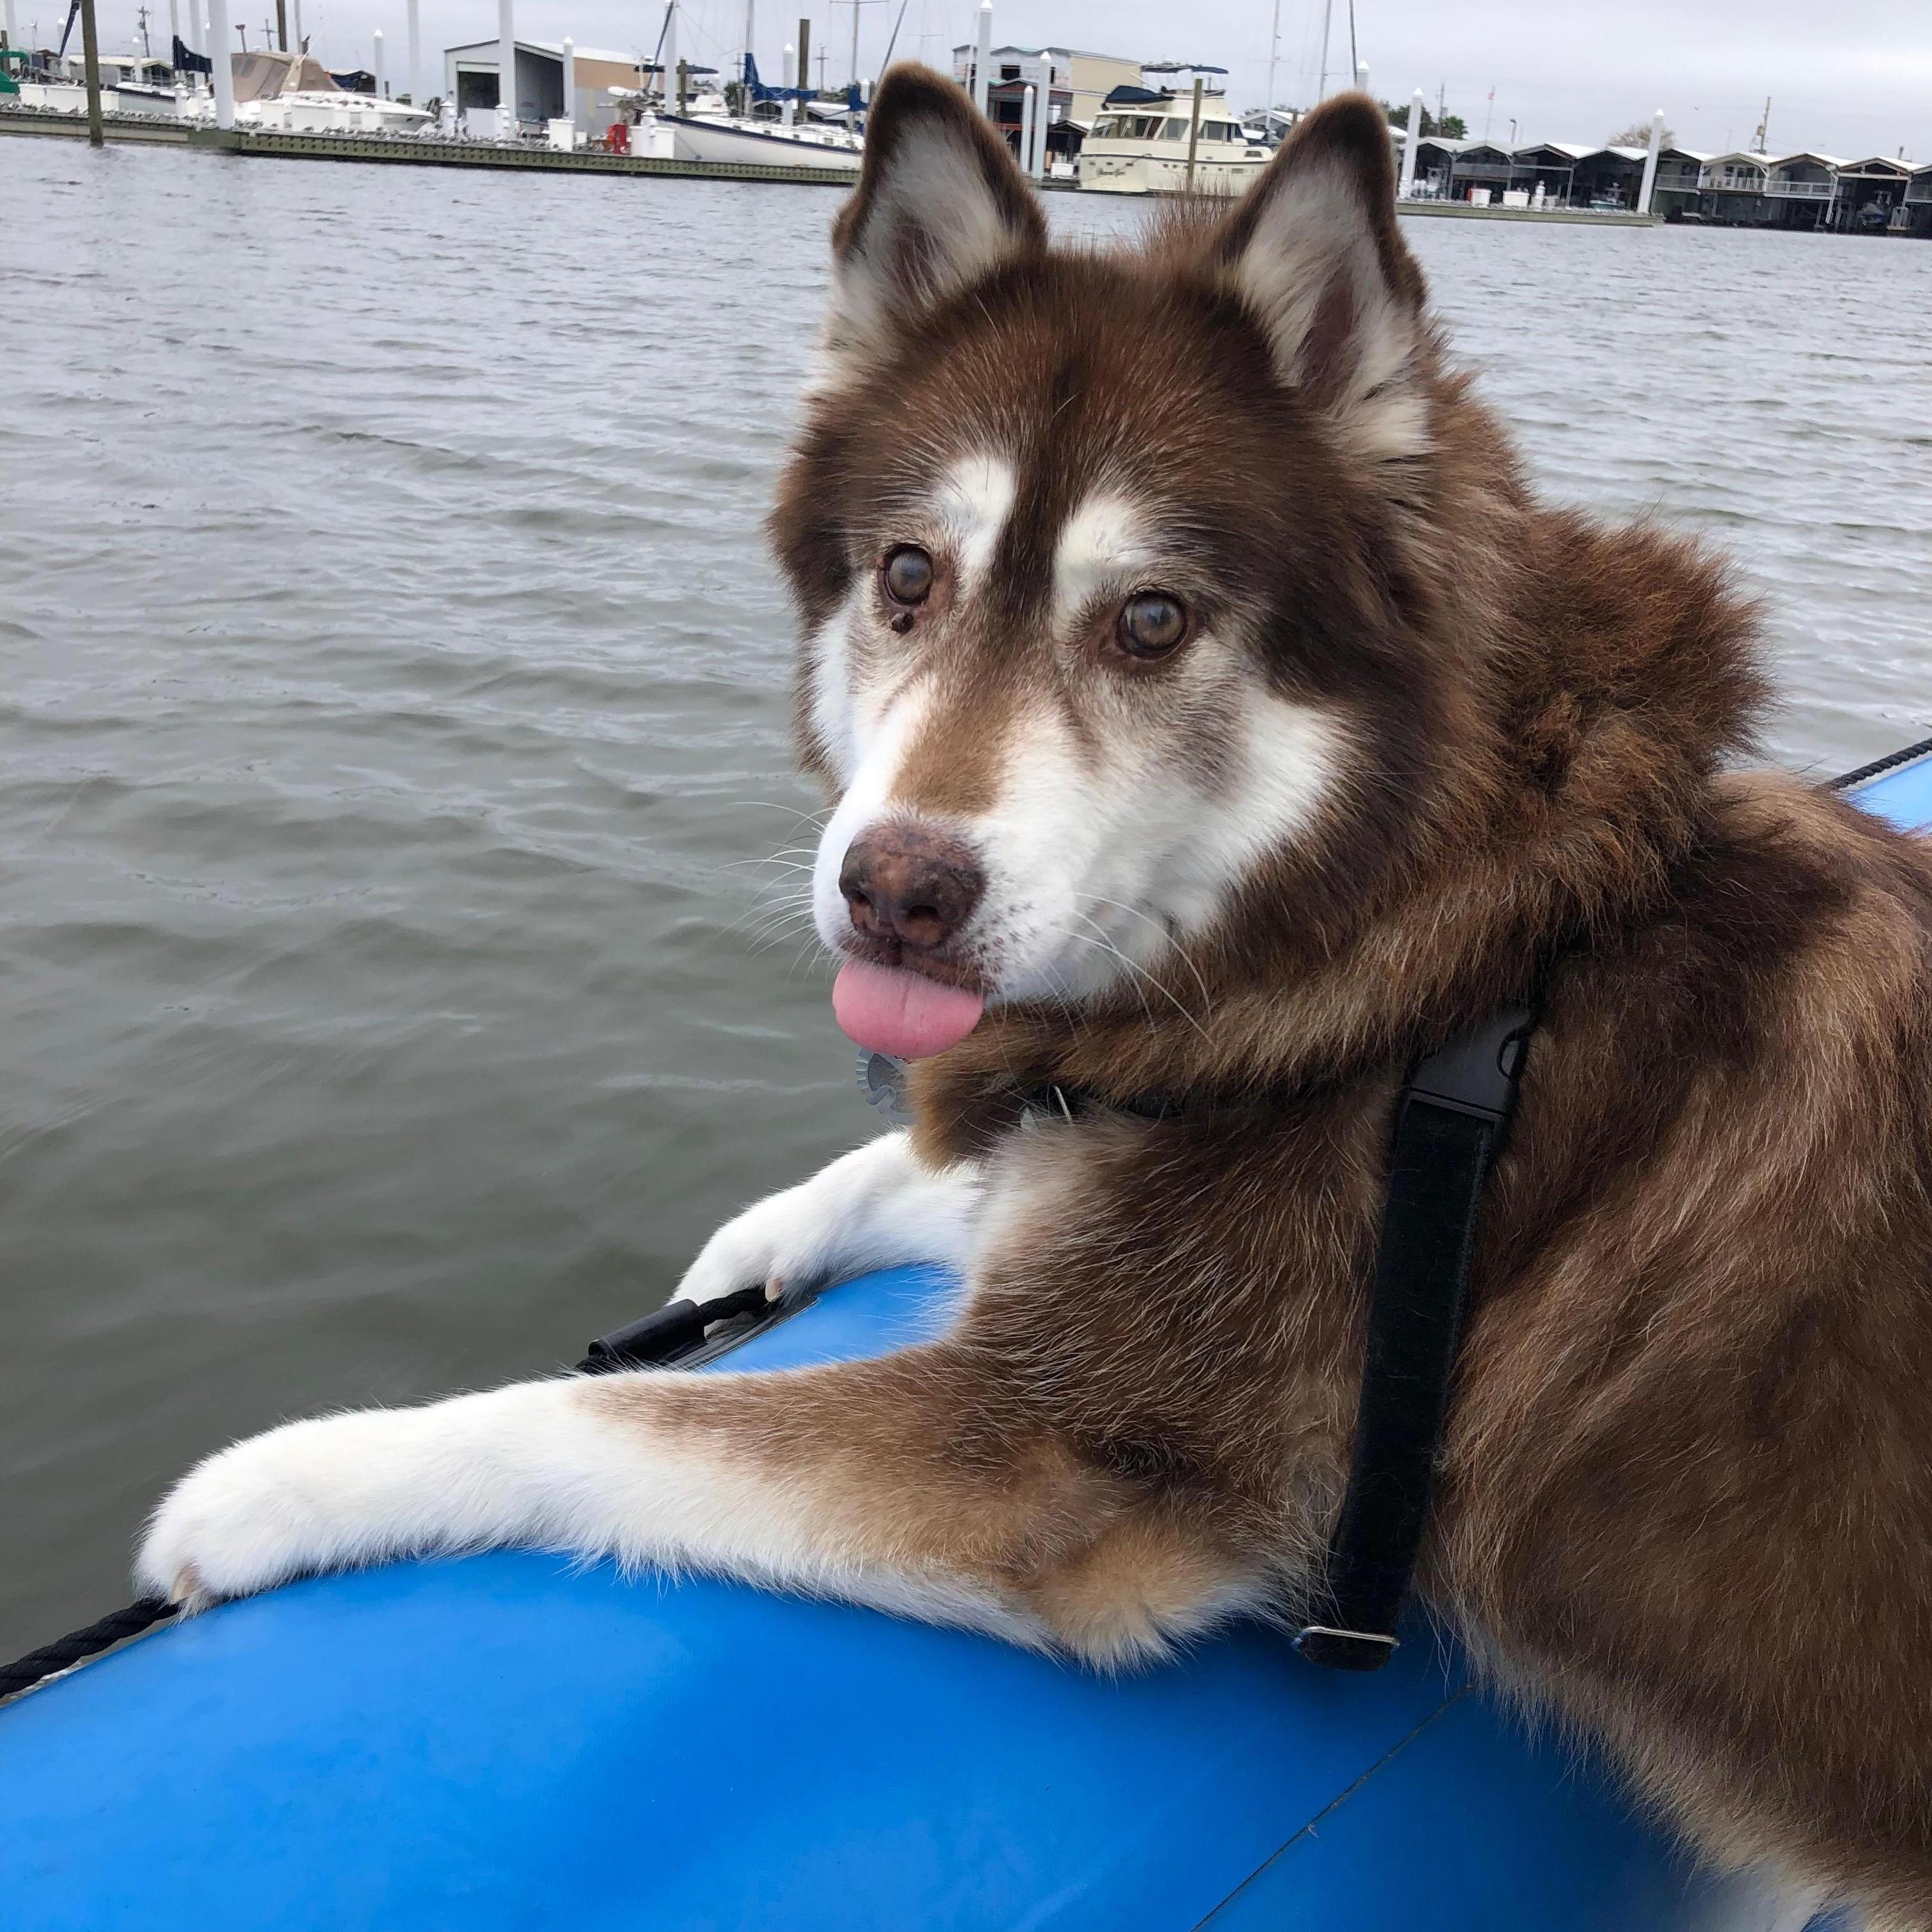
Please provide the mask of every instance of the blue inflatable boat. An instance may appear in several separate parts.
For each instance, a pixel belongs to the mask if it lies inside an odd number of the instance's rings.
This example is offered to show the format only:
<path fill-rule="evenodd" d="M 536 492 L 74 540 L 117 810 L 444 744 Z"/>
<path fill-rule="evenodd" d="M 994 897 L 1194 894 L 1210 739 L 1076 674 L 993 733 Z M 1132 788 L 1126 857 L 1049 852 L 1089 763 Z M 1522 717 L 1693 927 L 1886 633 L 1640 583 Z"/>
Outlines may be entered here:
<path fill-rule="evenodd" d="M 500 1553 L 303 1582 L 151 1635 L 0 1707 L 0 1926 L 6 1932 L 347 1932 L 636 1928 L 636 1932 L 1180 1932 L 1268 1927 L 1305 1932 L 1760 1932 L 1791 1923 L 1747 1882 L 1702 1874 L 1558 1740 L 1530 1736 L 1468 1685 L 1454 1648 L 1420 1627 L 1378 1676 L 1328 1672 L 1300 1661 L 1276 1633 L 1236 1629 L 1172 1666 L 1112 1681 L 974 1636 L 712 1582 L 623 1579 L 538 1555 Z M 951 1284 L 933 1270 L 898 1270 L 845 1284 L 732 1354 L 733 1366 L 776 1366 L 887 1350 L 944 1322 Z M 1932 827 L 1932 747 L 1853 778 L 1862 802 L 1912 829 Z"/>

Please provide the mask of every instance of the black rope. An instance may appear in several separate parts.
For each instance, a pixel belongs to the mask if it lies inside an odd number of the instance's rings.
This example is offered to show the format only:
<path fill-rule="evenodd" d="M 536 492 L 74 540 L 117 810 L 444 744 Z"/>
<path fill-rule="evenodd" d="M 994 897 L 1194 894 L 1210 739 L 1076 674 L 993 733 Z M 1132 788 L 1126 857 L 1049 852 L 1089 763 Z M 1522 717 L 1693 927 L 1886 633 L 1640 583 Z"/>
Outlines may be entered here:
<path fill-rule="evenodd" d="M 177 1615 L 177 1606 L 162 1598 L 147 1597 L 0 1667 L 0 1699 L 11 1697 Z"/>
<path fill-rule="evenodd" d="M 644 1366 L 688 1366 L 750 1336 L 753 1327 L 722 1337 L 706 1333 L 722 1323 L 742 1322 L 751 1316 L 780 1319 L 803 1304 L 803 1297 L 773 1304 L 762 1286 L 739 1290 L 702 1304 L 676 1300 L 637 1322 L 592 1342 L 579 1372 L 598 1375 Z M 178 1615 L 178 1606 L 160 1598 L 142 1599 L 0 1667 L 0 1701 L 11 1697 Z"/>
<path fill-rule="evenodd" d="M 1932 738 L 1912 745 L 1829 781 L 1826 789 L 1846 790 L 1932 752 Z"/>

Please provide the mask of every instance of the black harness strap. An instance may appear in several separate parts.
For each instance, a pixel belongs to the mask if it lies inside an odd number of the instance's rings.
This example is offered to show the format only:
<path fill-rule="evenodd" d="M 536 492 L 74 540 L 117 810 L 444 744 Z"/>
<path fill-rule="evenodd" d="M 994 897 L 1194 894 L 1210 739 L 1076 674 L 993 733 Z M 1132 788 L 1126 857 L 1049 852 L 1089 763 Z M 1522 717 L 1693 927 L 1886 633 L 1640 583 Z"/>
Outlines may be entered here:
<path fill-rule="evenodd" d="M 1482 1190 L 1512 1118 L 1534 1016 L 1527 1008 L 1508 1010 L 1417 1064 L 1398 1101 L 1393 1157 L 1371 1293 L 1360 1400 L 1350 1475 L 1328 1557 L 1324 1622 L 1306 1624 L 1294 1640 L 1302 1656 L 1330 1668 L 1371 1672 L 1388 1661 L 1424 1533 L 1452 1384 Z"/>

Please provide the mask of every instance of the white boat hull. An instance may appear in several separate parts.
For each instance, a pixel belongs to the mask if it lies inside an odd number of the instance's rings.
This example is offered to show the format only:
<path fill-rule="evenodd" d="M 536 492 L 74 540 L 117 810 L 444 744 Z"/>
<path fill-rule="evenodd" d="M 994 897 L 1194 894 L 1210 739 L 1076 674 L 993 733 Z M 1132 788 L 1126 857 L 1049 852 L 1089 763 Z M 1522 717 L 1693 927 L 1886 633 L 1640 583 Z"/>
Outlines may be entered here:
<path fill-rule="evenodd" d="M 862 146 L 854 140 L 849 146 L 844 130 L 802 128 L 794 134 L 776 127 L 770 132 L 687 116 L 659 114 L 657 125 L 672 131 L 674 158 L 688 161 L 820 168 L 852 172 L 860 166 Z M 825 139 L 827 132 L 836 136 L 832 142 Z"/>
<path fill-rule="evenodd" d="M 1077 164 L 1078 186 L 1084 190 L 1120 194 L 1186 194 L 1190 188 L 1184 148 L 1178 156 L 1082 152 Z M 1244 190 L 1265 166 L 1265 154 L 1227 159 L 1197 158 L 1192 177 L 1192 191 L 1198 194 L 1237 195 Z"/>

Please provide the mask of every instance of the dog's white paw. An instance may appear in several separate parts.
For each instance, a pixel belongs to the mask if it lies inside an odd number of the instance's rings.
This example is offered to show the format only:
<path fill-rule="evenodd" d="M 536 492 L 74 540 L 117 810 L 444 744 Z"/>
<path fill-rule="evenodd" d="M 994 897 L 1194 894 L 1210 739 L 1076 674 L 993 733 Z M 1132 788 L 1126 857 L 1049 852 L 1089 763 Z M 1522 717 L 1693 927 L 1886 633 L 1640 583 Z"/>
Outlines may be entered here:
<path fill-rule="evenodd" d="M 674 1298 L 702 1303 L 746 1288 L 763 1286 L 773 1299 L 788 1286 L 814 1286 L 841 1273 L 920 1254 L 922 1238 L 929 1246 L 947 1239 L 946 1215 L 928 1198 L 938 1192 L 956 1193 L 964 1184 L 956 1178 L 932 1176 L 920 1168 L 904 1131 L 886 1135 L 837 1160 L 808 1180 L 755 1203 L 720 1228 L 705 1246 L 679 1285 Z"/>
<path fill-rule="evenodd" d="M 372 1480 L 403 1460 L 420 1412 L 376 1411 L 295 1423 L 232 1446 L 199 1465 L 165 1497 L 148 1523 L 137 1556 L 135 1580 L 141 1588 L 196 1610 L 221 1599 L 256 1593 L 308 1572 L 345 1567 L 388 1552 L 392 1527 L 368 1508 Z"/>
<path fill-rule="evenodd" d="M 674 1298 L 702 1304 L 745 1288 L 761 1286 L 775 1299 L 789 1280 L 799 1279 L 815 1231 L 811 1216 L 794 1198 L 805 1190 L 794 1189 L 763 1200 L 729 1221 L 710 1238 L 681 1280 Z"/>

